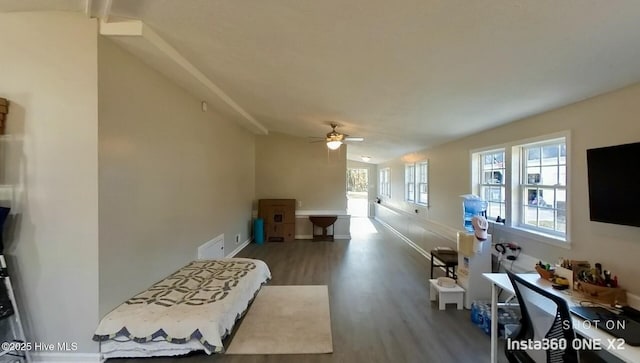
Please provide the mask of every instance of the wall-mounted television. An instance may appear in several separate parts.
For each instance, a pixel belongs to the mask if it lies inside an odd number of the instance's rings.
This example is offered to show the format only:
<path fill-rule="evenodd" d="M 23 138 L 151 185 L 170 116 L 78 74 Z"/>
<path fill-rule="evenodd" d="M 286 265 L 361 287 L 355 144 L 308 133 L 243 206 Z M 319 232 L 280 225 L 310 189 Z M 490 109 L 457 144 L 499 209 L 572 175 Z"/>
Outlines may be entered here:
<path fill-rule="evenodd" d="M 640 142 L 593 149 L 587 149 L 588 184 L 589 188 L 589 204 L 590 220 L 607 223 L 634 226 L 640 227 Z"/>

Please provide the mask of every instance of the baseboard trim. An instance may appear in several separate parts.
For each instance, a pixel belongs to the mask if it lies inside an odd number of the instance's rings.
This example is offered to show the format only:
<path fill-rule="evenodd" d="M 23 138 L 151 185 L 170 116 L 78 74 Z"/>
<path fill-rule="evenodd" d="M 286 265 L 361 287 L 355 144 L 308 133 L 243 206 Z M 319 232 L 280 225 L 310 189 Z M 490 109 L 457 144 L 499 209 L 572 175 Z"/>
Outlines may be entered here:
<path fill-rule="evenodd" d="M 236 255 L 243 249 L 247 246 L 249 245 L 252 240 L 252 238 L 249 238 L 241 244 L 234 250 L 225 257 L 229 258 L 233 257 Z"/>
<path fill-rule="evenodd" d="M 105 361 L 99 353 L 93 353 L 53 352 L 35 352 L 31 354 L 31 358 L 33 362 L 59 362 L 70 363 L 74 362 L 89 363 L 100 363 Z"/>

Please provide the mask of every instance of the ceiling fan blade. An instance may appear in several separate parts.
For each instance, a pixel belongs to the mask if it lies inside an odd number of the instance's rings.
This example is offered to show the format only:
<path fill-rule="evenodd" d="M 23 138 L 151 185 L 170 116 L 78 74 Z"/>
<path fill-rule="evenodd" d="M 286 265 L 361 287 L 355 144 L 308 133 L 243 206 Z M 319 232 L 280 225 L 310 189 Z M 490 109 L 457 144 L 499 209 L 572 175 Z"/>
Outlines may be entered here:
<path fill-rule="evenodd" d="M 358 142 L 364 141 L 364 138 L 362 137 L 345 137 L 344 139 L 345 141 Z"/>

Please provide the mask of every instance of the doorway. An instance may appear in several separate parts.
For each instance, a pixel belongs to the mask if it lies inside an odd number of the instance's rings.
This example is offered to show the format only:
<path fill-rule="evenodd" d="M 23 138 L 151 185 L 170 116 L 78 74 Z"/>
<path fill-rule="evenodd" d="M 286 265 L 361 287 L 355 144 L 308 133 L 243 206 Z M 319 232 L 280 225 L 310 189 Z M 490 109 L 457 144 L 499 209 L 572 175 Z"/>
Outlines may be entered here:
<path fill-rule="evenodd" d="M 367 168 L 347 168 L 347 213 L 354 217 L 369 217 L 368 183 L 369 177 Z"/>

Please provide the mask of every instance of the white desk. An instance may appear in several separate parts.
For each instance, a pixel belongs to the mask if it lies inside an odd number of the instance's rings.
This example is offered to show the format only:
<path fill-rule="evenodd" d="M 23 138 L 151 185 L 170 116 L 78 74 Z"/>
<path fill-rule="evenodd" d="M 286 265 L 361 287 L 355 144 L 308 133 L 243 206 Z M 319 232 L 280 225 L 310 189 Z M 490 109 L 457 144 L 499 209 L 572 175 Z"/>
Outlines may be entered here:
<path fill-rule="evenodd" d="M 492 285 L 491 324 L 491 363 L 497 363 L 498 332 L 498 320 L 497 318 L 498 288 L 501 288 L 511 294 L 515 294 L 514 289 L 506 273 L 483 273 L 484 277 L 488 279 Z M 607 339 L 615 338 L 606 331 L 592 328 L 587 330 L 583 325 L 583 320 L 577 317 L 572 314 L 572 323 L 575 332 L 583 337 L 591 339 L 600 339 L 602 343 L 603 349 L 607 349 Z M 551 292 L 556 295 L 564 298 L 570 306 L 578 305 L 578 301 L 573 300 L 566 290 L 562 291 L 556 290 L 551 287 L 551 282 L 543 279 L 537 274 L 520 274 L 524 279 Z M 618 349 L 607 350 L 607 352 L 620 359 L 626 362 L 640 362 L 640 347 L 635 347 L 624 344 L 624 350 Z"/>

